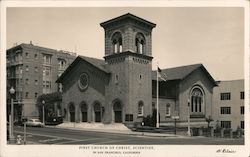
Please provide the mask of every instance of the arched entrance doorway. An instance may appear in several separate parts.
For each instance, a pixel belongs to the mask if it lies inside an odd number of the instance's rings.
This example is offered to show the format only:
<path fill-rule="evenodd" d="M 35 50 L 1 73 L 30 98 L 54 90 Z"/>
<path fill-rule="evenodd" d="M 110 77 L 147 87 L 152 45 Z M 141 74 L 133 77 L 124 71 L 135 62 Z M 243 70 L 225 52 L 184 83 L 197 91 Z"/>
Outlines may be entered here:
<path fill-rule="evenodd" d="M 122 106 L 120 101 L 116 101 L 113 106 L 114 114 L 114 122 L 117 123 L 122 123 Z"/>
<path fill-rule="evenodd" d="M 88 121 L 88 117 L 87 119 L 88 115 L 88 111 L 87 113 L 88 109 L 87 104 L 83 102 L 82 102 L 80 106 L 81 112 L 81 121 L 83 122 L 87 122 Z"/>
<path fill-rule="evenodd" d="M 70 103 L 69 106 L 70 120 L 70 122 L 75 122 L 75 105 L 72 103 Z"/>
<path fill-rule="evenodd" d="M 94 118 L 95 122 L 101 122 L 101 107 L 100 103 L 96 102 L 94 105 Z"/>

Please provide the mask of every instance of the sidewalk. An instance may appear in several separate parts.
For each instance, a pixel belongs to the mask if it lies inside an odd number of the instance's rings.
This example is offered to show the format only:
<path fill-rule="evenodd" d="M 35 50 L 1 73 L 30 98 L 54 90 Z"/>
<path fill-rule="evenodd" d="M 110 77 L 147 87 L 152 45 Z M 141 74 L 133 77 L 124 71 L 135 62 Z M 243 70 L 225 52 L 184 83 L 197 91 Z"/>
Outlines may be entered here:
<path fill-rule="evenodd" d="M 122 134 L 129 135 L 141 136 L 154 137 L 164 137 L 181 138 L 190 138 L 190 137 L 179 135 L 163 133 L 158 133 L 142 132 L 132 131 L 122 124 L 117 123 L 111 124 L 93 123 L 95 124 L 89 123 L 62 123 L 62 124 L 55 126 L 45 126 L 48 127 L 52 127 L 59 128 L 76 130 L 91 131 L 101 132 L 110 133 Z"/>

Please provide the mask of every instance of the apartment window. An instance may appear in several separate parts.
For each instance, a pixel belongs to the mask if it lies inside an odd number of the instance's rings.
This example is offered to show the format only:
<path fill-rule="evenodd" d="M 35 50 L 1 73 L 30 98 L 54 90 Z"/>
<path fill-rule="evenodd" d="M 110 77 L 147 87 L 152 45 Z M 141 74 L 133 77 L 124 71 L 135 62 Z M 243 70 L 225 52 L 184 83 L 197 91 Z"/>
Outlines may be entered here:
<path fill-rule="evenodd" d="M 29 94 L 29 92 L 26 92 L 25 94 L 25 98 L 28 98 Z"/>
<path fill-rule="evenodd" d="M 38 80 L 35 80 L 35 85 L 38 85 Z"/>
<path fill-rule="evenodd" d="M 43 76 L 47 77 L 51 76 L 51 67 L 48 67 L 44 66 L 43 69 Z"/>
<path fill-rule="evenodd" d="M 22 68 L 23 67 L 19 66 L 19 74 L 22 74 Z"/>
<path fill-rule="evenodd" d="M 27 64 L 26 69 L 26 71 L 29 71 L 29 66 Z"/>
<path fill-rule="evenodd" d="M 44 94 L 51 93 L 51 82 L 49 81 L 43 81 L 43 92 Z"/>
<path fill-rule="evenodd" d="M 51 64 L 51 60 L 52 56 L 51 55 L 43 54 L 43 63 L 46 64 Z"/>
<path fill-rule="evenodd" d="M 171 104 L 166 104 L 166 116 L 169 117 L 170 117 L 171 110 L 170 105 Z"/>
<path fill-rule="evenodd" d="M 58 59 L 58 63 L 59 69 L 65 69 L 66 65 L 66 60 L 62 59 Z"/>
<path fill-rule="evenodd" d="M 37 98 L 38 94 L 39 93 L 35 93 L 35 98 Z"/>
<path fill-rule="evenodd" d="M 221 121 L 221 127 L 224 128 L 231 128 L 231 121 Z"/>
<path fill-rule="evenodd" d="M 29 79 L 26 79 L 25 82 L 26 85 L 30 84 L 29 83 Z"/>
<path fill-rule="evenodd" d="M 244 99 L 244 92 L 240 92 L 240 99 Z"/>
<path fill-rule="evenodd" d="M 221 107 L 221 114 L 231 114 L 231 107 Z"/>
<path fill-rule="evenodd" d="M 17 62 L 22 61 L 22 53 L 17 53 L 14 58 L 14 62 L 15 61 Z"/>
<path fill-rule="evenodd" d="M 29 53 L 26 52 L 25 55 L 27 59 L 29 57 Z"/>
<path fill-rule="evenodd" d="M 38 67 L 35 67 L 35 72 L 38 72 Z"/>
<path fill-rule="evenodd" d="M 22 53 L 19 53 L 19 58 L 21 62 L 23 60 Z"/>
<path fill-rule="evenodd" d="M 241 129 L 244 129 L 244 121 L 241 121 L 240 124 Z"/>
<path fill-rule="evenodd" d="M 22 74 L 22 65 L 18 66 L 16 66 L 16 70 L 15 68 L 16 71 L 17 76 L 18 74 Z"/>
<path fill-rule="evenodd" d="M 220 93 L 221 100 L 230 100 L 231 98 L 231 93 Z"/>
<path fill-rule="evenodd" d="M 143 102 L 141 100 L 138 104 L 138 116 L 143 116 Z"/>
<path fill-rule="evenodd" d="M 37 59 L 38 59 L 38 55 L 36 54 L 34 54 L 34 58 Z"/>
<path fill-rule="evenodd" d="M 243 114 L 244 114 L 244 106 L 241 106 L 240 109 L 240 113 Z"/>

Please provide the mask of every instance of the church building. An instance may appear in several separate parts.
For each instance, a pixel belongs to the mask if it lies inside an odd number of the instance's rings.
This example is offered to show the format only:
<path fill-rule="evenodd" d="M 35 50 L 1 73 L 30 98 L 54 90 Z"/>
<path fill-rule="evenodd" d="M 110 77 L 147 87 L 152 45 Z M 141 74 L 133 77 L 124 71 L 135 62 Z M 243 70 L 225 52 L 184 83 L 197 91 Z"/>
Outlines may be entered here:
<path fill-rule="evenodd" d="M 105 51 L 104 60 L 82 56 L 78 56 L 73 62 L 58 79 L 56 83 L 62 83 L 63 87 L 62 106 L 65 122 L 94 123 L 102 123 L 106 124 L 113 123 L 121 123 L 128 125 L 142 122 L 143 118 L 151 114 L 156 107 L 156 71 L 152 71 L 152 62 L 153 58 L 152 51 L 152 29 L 157 25 L 153 23 L 136 16 L 129 13 L 107 21 L 100 24 L 103 28 L 105 33 Z M 202 64 L 195 64 L 186 66 L 167 69 L 162 69 L 161 73 L 163 73 L 167 76 L 165 81 L 159 78 L 159 104 L 160 126 L 167 125 L 173 125 L 173 116 L 178 117 L 178 125 L 183 126 L 187 126 L 188 117 L 190 118 L 191 126 L 207 126 L 205 119 L 212 115 L 212 101 L 213 87 L 217 86 L 216 82 Z"/>

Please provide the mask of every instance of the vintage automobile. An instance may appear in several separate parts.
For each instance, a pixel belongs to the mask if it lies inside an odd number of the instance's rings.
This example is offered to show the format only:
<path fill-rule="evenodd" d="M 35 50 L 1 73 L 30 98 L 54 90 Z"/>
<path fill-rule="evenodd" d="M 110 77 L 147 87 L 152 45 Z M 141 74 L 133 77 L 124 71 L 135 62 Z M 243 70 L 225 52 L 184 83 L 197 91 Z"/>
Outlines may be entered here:
<path fill-rule="evenodd" d="M 38 119 L 28 119 L 26 123 L 27 126 L 38 127 L 42 127 L 45 125 Z"/>

